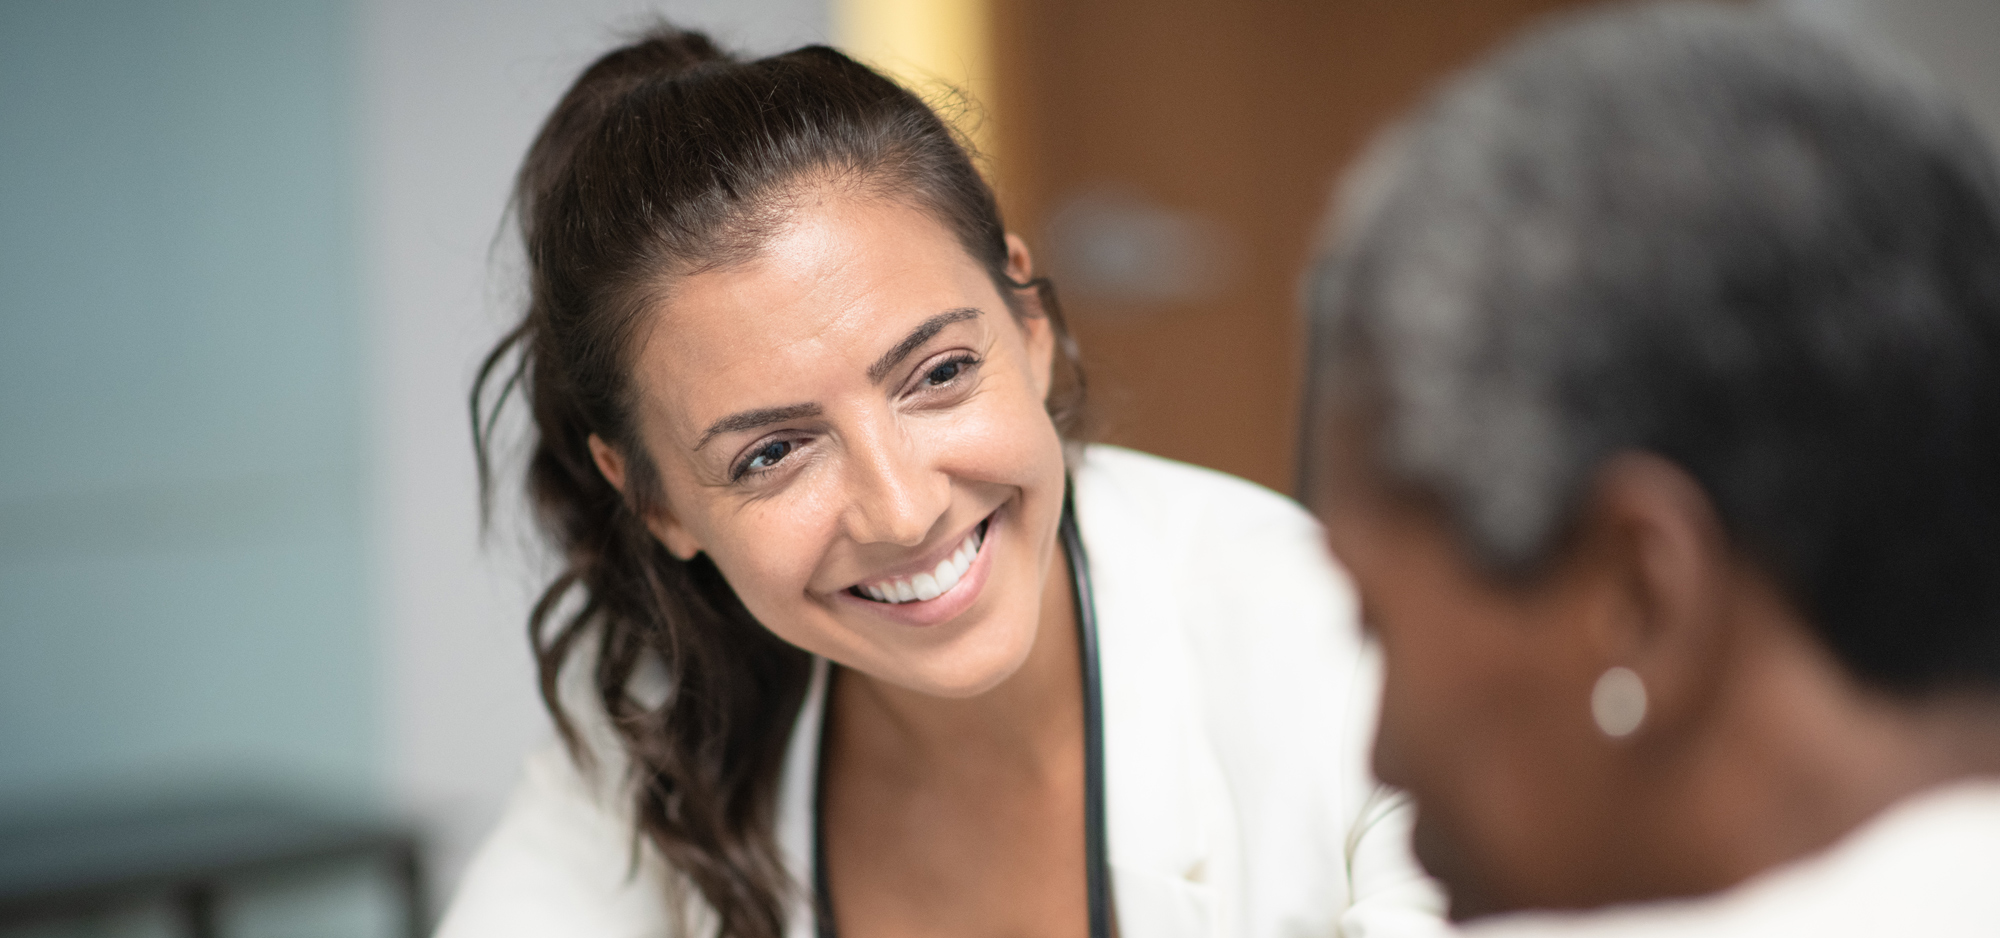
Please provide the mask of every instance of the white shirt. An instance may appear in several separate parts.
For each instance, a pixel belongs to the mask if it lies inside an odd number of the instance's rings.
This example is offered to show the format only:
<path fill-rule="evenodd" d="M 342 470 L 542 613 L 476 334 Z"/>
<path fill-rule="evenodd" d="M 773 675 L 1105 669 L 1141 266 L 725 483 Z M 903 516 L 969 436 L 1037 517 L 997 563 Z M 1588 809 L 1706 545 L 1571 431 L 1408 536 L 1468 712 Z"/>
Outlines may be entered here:
<path fill-rule="evenodd" d="M 1327 554 L 1317 524 L 1292 501 L 1233 477 L 1113 447 L 1092 446 L 1075 473 L 1075 507 L 1097 614 L 1104 724 L 1106 821 L 1115 921 L 1122 938 L 1388 936 L 1438 933 L 1443 901 L 1407 854 L 1408 806 L 1375 783 L 1366 768 L 1378 688 L 1377 665 L 1360 640 L 1352 591 Z M 471 866 L 439 932 L 440 938 L 564 935 L 605 938 L 707 934 L 673 922 L 667 897 L 673 876 L 648 848 L 635 869 L 624 787 L 578 771 L 560 748 L 532 756 L 521 788 Z M 827 666 L 819 661 L 790 745 L 778 795 L 776 834 L 795 881 L 810 884 L 813 789 Z M 813 922 L 804 897 L 795 897 L 787 929 L 792 938 L 811 938 Z M 695 925 L 709 920 L 692 890 Z"/>
<path fill-rule="evenodd" d="M 1467 938 L 1758 938 L 1769 936 L 1970 938 L 2000 936 L 2000 780 L 1962 782 L 1913 797 L 1890 808 L 1819 854 L 1774 869 L 1710 897 L 1635 905 L 1588 913 L 1518 915 L 1476 924 L 1465 931 Z"/>

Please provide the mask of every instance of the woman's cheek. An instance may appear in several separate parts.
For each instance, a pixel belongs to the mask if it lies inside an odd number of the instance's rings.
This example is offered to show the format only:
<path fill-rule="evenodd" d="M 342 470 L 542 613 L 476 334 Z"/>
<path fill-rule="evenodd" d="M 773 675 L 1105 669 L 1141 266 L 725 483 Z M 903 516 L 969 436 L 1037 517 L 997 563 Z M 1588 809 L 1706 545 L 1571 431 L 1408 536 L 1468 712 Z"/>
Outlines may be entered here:
<path fill-rule="evenodd" d="M 1020 472 L 1046 471 L 1050 462 L 1061 463 L 1061 441 L 1043 403 L 1022 387 L 1009 387 L 1007 393 L 988 395 L 966 428 L 962 443 L 974 447 L 982 456 L 1005 464 L 1004 476 L 1009 480 L 1021 481 Z"/>
<path fill-rule="evenodd" d="M 1005 411 L 990 411 L 955 423 L 938 440 L 939 463 L 943 471 L 961 479 L 1012 486 L 1022 486 L 1032 483 L 1043 461 L 1038 451 L 1057 443 L 1041 439 L 1033 424 Z"/>
<path fill-rule="evenodd" d="M 759 503 L 720 525 L 728 530 L 726 556 L 714 558 L 720 570 L 748 609 L 767 624 L 783 615 L 784 607 L 804 596 L 827 546 L 831 525 L 826 493 L 818 490 L 823 481 L 808 477 L 795 480 L 792 490 Z"/>

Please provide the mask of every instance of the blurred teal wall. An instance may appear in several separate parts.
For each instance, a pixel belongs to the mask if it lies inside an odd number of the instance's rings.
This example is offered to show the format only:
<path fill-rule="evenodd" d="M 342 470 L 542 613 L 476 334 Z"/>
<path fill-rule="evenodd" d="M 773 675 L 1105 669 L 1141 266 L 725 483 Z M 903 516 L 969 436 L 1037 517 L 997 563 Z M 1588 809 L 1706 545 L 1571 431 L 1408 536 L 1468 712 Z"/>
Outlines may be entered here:
<path fill-rule="evenodd" d="M 260 785 L 301 787 L 343 798 L 371 797 L 379 757 L 363 510 L 363 360 L 358 276 L 352 9 L 343 0 L 6 0 L 0 3 L 0 811 L 53 799 L 133 791 L 150 795 Z"/>

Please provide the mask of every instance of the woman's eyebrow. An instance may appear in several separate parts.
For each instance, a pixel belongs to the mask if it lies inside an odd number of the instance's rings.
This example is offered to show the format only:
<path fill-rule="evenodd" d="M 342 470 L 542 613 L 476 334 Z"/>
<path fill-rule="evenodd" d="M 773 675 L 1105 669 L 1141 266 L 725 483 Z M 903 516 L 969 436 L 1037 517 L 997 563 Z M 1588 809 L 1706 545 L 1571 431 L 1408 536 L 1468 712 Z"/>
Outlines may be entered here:
<path fill-rule="evenodd" d="M 927 319 L 869 368 L 867 373 L 872 383 L 878 383 L 892 368 L 950 324 L 977 318 L 982 315 L 980 310 L 967 307 L 948 310 Z M 788 420 L 819 415 L 823 411 L 817 403 L 803 403 L 786 406 L 743 411 L 723 418 L 708 426 L 693 449 L 699 451 L 717 435 L 752 429 Z"/>
<path fill-rule="evenodd" d="M 868 369 L 867 374 L 871 383 L 879 383 L 885 375 L 913 351 L 931 339 L 946 326 L 958 322 L 977 318 L 982 315 L 980 310 L 972 308 L 956 308 L 944 312 L 927 319 L 900 342 L 882 356 Z"/>
<path fill-rule="evenodd" d="M 693 450 L 698 451 L 717 435 L 758 428 L 766 425 L 804 417 L 818 416 L 821 412 L 820 404 L 813 403 L 803 403 L 780 407 L 759 409 L 740 412 L 720 419 L 705 430 Z"/>

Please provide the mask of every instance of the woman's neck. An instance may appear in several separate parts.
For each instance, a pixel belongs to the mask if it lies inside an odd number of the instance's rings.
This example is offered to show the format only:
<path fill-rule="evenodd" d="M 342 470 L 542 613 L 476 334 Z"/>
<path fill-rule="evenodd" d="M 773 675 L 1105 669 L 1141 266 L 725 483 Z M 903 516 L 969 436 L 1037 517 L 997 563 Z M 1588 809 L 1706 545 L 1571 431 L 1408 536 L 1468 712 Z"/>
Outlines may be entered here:
<path fill-rule="evenodd" d="M 1075 605 L 1066 553 L 1060 546 L 1053 552 L 1044 585 L 1036 634 L 1026 659 L 1014 673 L 986 693 L 963 699 L 941 698 L 907 690 L 852 671 L 844 671 L 834 685 L 828 708 L 843 746 L 922 771 L 965 767 L 981 772 L 1008 765 L 1037 773 L 1073 762 L 1083 735 L 1082 670 Z"/>
<path fill-rule="evenodd" d="M 1661 814 L 1677 815 L 1684 872 L 1708 871 L 1706 890 L 1725 887 L 1764 870 L 1825 849 L 1894 804 L 1932 788 L 1969 777 L 2000 777 L 2000 696 L 1971 694 L 1934 694 L 1912 699 L 1893 696 L 1859 683 L 1798 623 L 1785 622 L 1748 639 L 1756 647 L 1727 678 L 1730 696 L 1713 710 L 1735 716 L 1705 735 L 1689 770 L 1663 782 L 1662 798 L 1681 807 Z"/>

